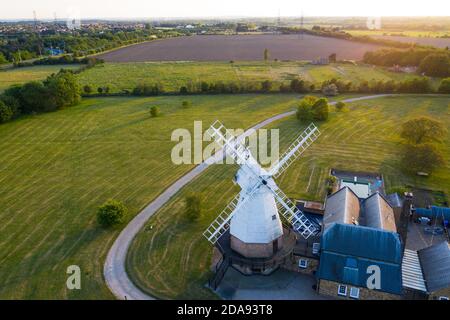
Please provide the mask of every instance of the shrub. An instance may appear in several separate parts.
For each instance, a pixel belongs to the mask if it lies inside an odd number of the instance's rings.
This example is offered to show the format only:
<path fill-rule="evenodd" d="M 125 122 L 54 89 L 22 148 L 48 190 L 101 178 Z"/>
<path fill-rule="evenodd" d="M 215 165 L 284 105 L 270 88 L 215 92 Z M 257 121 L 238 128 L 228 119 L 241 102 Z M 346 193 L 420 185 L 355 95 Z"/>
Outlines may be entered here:
<path fill-rule="evenodd" d="M 127 208 L 119 201 L 113 200 L 109 200 L 105 203 L 99 207 L 97 215 L 97 220 L 100 225 L 104 227 L 108 227 L 122 223 L 125 216 L 127 212 Z"/>
<path fill-rule="evenodd" d="M 155 106 L 152 106 L 150 109 L 150 113 L 151 117 L 158 117 L 160 115 L 160 111 L 159 107 Z"/>
<path fill-rule="evenodd" d="M 342 111 L 345 107 L 346 106 L 344 102 L 340 101 L 336 103 L 335 107 L 337 111 Z"/>
<path fill-rule="evenodd" d="M 270 80 L 266 80 L 261 83 L 261 88 L 263 92 L 270 92 L 272 88 L 272 82 Z"/>
<path fill-rule="evenodd" d="M 88 94 L 92 93 L 92 87 L 89 85 L 85 85 L 83 88 L 83 92 L 86 94 Z"/>
<path fill-rule="evenodd" d="M 313 96 L 305 96 L 300 102 L 297 108 L 297 112 L 296 113 L 297 119 L 303 122 L 308 122 L 312 120 L 313 118 L 312 107 L 314 103 L 319 99 Z"/>
<path fill-rule="evenodd" d="M 321 98 L 314 103 L 311 108 L 313 117 L 314 120 L 323 121 L 324 121 L 328 120 L 329 110 L 328 100 L 325 98 Z"/>
<path fill-rule="evenodd" d="M 10 107 L 6 105 L 3 101 L 0 101 L 0 123 L 3 123 L 8 121 L 13 117 L 13 113 Z"/>
<path fill-rule="evenodd" d="M 449 94 L 450 92 L 450 78 L 446 78 L 441 81 L 438 91 L 441 93 L 444 93 Z"/>
<path fill-rule="evenodd" d="M 180 87 L 180 91 L 179 89 L 180 94 L 188 94 L 188 90 L 186 86 L 184 86 Z"/>
<path fill-rule="evenodd" d="M 421 62 L 417 72 L 424 73 L 428 76 L 437 77 L 450 77 L 450 55 L 446 53 L 434 53 L 426 56 Z"/>
<path fill-rule="evenodd" d="M 338 94 L 338 90 L 337 86 L 333 83 L 332 84 L 326 85 L 322 87 L 322 93 L 326 96 L 336 96 Z"/>
<path fill-rule="evenodd" d="M 183 101 L 182 102 L 182 107 L 184 108 L 188 108 L 192 106 L 192 103 L 190 101 L 186 100 L 185 100 Z"/>

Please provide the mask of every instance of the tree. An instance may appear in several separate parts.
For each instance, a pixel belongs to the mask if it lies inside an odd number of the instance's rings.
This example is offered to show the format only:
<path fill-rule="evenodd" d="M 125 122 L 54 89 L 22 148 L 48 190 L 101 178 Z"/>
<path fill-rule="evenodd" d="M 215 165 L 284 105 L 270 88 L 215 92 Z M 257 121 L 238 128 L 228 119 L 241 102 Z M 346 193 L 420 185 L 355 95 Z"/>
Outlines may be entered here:
<path fill-rule="evenodd" d="M 158 117 L 160 115 L 160 111 L 159 107 L 155 106 L 152 106 L 150 109 L 150 113 L 151 117 Z"/>
<path fill-rule="evenodd" d="M 89 85 L 85 85 L 83 88 L 83 90 L 85 94 L 89 94 L 92 93 L 92 87 Z"/>
<path fill-rule="evenodd" d="M 312 107 L 318 100 L 319 99 L 313 96 L 305 96 L 299 103 L 296 114 L 298 120 L 302 122 L 307 122 L 312 121 L 313 117 Z"/>
<path fill-rule="evenodd" d="M 266 80 L 261 83 L 261 87 L 263 92 L 270 92 L 270 91 L 272 87 L 272 82 L 270 80 Z"/>
<path fill-rule="evenodd" d="M 429 143 L 422 144 L 404 144 L 403 149 L 401 160 L 402 165 L 405 171 L 409 172 L 414 173 L 420 172 L 431 173 L 437 168 L 441 166 L 445 163 L 441 151 L 435 146 Z"/>
<path fill-rule="evenodd" d="M 418 70 L 420 73 L 424 73 L 428 76 L 437 77 L 450 77 L 450 55 L 447 53 L 433 53 L 426 56 L 422 61 L 419 66 Z"/>
<path fill-rule="evenodd" d="M 304 93 L 309 91 L 309 89 L 307 83 L 302 79 L 292 79 L 290 83 L 290 85 L 291 91 L 299 93 Z"/>
<path fill-rule="evenodd" d="M 122 223 L 125 216 L 127 212 L 127 208 L 119 201 L 113 200 L 109 200 L 98 208 L 97 219 L 98 223 L 104 227 L 108 227 Z"/>
<path fill-rule="evenodd" d="M 264 61 L 268 61 L 270 57 L 270 54 L 268 49 L 266 49 L 268 48 L 264 49 Z"/>
<path fill-rule="evenodd" d="M 335 107 L 337 111 L 342 111 L 345 107 L 346 106 L 344 102 L 340 101 L 336 103 Z"/>
<path fill-rule="evenodd" d="M 409 143 L 414 144 L 420 144 L 430 142 L 441 142 L 445 136 L 446 130 L 442 123 L 438 121 L 431 118 L 425 117 L 414 118 L 403 123 L 400 135 L 404 139 Z"/>
<path fill-rule="evenodd" d="M 3 123 L 8 121 L 12 118 L 13 114 L 13 113 L 10 107 L 6 105 L 3 101 L 0 100 L 0 123 Z"/>
<path fill-rule="evenodd" d="M 103 88 L 102 87 L 98 87 L 97 92 L 100 94 L 104 93 L 103 92 Z"/>
<path fill-rule="evenodd" d="M 48 90 L 51 96 L 51 98 L 54 102 L 57 108 L 61 108 L 75 105 L 79 103 L 81 99 L 80 94 L 80 87 L 73 73 L 70 71 L 63 70 L 57 74 L 53 74 L 46 79 L 44 83 L 45 86 Z"/>
<path fill-rule="evenodd" d="M 321 98 L 314 103 L 311 108 L 313 117 L 314 120 L 323 121 L 324 121 L 328 120 L 329 110 L 328 100 L 325 98 Z"/>
<path fill-rule="evenodd" d="M 202 209 L 201 208 L 201 202 L 199 197 L 195 195 L 191 195 L 187 197 L 186 198 L 186 217 L 191 221 L 195 221 L 199 219 L 200 218 Z"/>
<path fill-rule="evenodd" d="M 326 96 L 334 96 L 338 94 L 338 90 L 336 85 L 333 83 L 331 84 L 330 84 L 323 86 L 322 91 L 322 93 Z"/>
<path fill-rule="evenodd" d="M 0 52 L 0 65 L 3 64 L 5 64 L 9 62 L 6 58 L 2 52 Z"/>
<path fill-rule="evenodd" d="M 441 81 L 438 91 L 441 93 L 444 93 L 449 94 L 450 92 L 450 78 L 446 78 Z"/>

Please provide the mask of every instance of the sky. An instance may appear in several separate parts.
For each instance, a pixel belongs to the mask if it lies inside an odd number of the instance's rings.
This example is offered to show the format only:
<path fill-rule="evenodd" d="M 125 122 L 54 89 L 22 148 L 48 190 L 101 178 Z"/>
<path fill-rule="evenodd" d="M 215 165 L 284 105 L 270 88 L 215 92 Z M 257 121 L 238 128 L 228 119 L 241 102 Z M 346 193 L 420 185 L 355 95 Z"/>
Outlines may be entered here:
<path fill-rule="evenodd" d="M 362 0 L 260 0 L 112 0 L 24 0 L 20 1 L 4 1 L 0 10 L 0 20 L 31 19 L 35 10 L 38 19 L 53 19 L 55 15 L 61 20 L 74 15 L 78 15 L 82 18 L 137 18 L 180 17 L 262 17 L 289 16 L 300 16 L 302 11 L 305 16 L 450 16 L 450 1 L 446 0 L 374 0 L 368 1 Z"/>

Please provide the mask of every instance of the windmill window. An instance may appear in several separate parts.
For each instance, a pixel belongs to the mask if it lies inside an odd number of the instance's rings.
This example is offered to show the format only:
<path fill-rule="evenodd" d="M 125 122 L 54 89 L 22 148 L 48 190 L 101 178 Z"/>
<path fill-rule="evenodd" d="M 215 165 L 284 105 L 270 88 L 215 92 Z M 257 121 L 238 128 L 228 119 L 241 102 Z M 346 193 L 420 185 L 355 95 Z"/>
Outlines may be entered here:
<path fill-rule="evenodd" d="M 276 220 L 276 215 L 272 215 L 272 220 Z"/>
<path fill-rule="evenodd" d="M 338 288 L 338 295 L 343 296 L 347 296 L 347 286 L 345 285 L 339 285 Z"/>
<path fill-rule="evenodd" d="M 305 269 L 308 267 L 308 260 L 304 259 L 300 259 L 299 262 L 299 267 Z"/>
<path fill-rule="evenodd" d="M 350 290 L 350 297 L 355 299 L 359 299 L 359 297 L 360 289 L 355 287 L 351 287 Z"/>

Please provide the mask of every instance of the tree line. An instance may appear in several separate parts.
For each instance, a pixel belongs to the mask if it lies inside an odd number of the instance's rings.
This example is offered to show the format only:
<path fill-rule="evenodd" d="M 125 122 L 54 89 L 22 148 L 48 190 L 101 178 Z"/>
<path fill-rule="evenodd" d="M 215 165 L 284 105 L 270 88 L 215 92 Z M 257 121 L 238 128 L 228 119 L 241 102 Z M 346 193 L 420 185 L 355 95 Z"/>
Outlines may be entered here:
<path fill-rule="evenodd" d="M 0 123 L 9 121 L 22 115 L 55 111 L 67 107 L 73 106 L 79 103 L 81 98 L 79 85 L 73 72 L 69 70 L 62 69 L 59 73 L 50 75 L 45 81 L 33 81 L 20 85 L 15 85 L 5 90 L 0 96 Z"/>
<path fill-rule="evenodd" d="M 414 48 L 407 50 L 387 49 L 383 49 L 375 51 L 366 52 L 363 58 L 363 62 L 374 65 L 389 67 L 397 65 L 400 66 L 413 66 L 418 67 L 417 72 L 424 75 L 434 77 L 450 77 L 450 50 L 431 48 Z"/>

